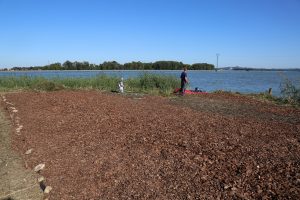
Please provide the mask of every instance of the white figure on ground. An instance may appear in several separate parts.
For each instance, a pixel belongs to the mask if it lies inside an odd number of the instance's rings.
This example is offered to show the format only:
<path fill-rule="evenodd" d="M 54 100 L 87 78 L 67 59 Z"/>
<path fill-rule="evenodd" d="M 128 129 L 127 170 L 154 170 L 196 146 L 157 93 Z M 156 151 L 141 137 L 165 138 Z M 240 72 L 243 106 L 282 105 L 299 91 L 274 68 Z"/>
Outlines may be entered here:
<path fill-rule="evenodd" d="M 119 89 L 120 93 L 124 93 L 124 87 L 123 78 L 122 76 L 121 80 L 118 85 L 119 87 Z"/>

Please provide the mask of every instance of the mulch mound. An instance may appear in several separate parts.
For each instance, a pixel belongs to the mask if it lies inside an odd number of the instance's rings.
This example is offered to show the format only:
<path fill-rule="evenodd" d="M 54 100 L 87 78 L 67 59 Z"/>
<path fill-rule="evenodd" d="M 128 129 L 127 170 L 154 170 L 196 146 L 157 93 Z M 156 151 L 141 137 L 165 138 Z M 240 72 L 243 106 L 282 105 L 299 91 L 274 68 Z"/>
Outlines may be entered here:
<path fill-rule="evenodd" d="M 46 93 L 28 92 L 5 94 L 7 100 L 15 105 L 20 124 L 24 125 L 20 133 L 13 136 L 13 145 L 23 156 L 28 167 L 32 168 L 41 163 L 45 163 L 46 167 L 41 173 L 46 179 L 46 184 L 54 187 L 50 194 L 50 199 L 300 199 L 300 110 L 270 105 L 253 100 L 227 95 L 207 95 L 199 97 L 178 97 L 178 101 L 160 97 L 145 96 L 137 98 L 91 91 L 59 91 Z M 33 147 L 33 152 L 27 156 L 24 152 Z M 227 101 L 230 109 L 223 109 Z M 201 104 L 210 105 L 209 109 Z M 226 113 L 233 109 L 235 112 Z"/>

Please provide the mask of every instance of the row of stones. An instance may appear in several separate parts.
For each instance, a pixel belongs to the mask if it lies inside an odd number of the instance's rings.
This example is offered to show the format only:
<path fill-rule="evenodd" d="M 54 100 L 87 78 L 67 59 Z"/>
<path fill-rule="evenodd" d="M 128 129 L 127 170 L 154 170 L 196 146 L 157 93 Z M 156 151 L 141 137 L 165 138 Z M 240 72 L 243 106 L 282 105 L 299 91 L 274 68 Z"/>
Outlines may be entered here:
<path fill-rule="evenodd" d="M 18 111 L 15 107 L 13 103 L 7 101 L 6 97 L 3 95 L 1 95 L 2 97 L 3 102 L 5 102 L 11 112 L 10 113 L 11 120 L 13 120 L 14 121 L 16 125 L 16 129 L 15 130 L 17 135 L 21 135 L 21 130 L 23 129 L 23 125 L 20 124 L 20 119 L 17 115 Z M 45 179 L 43 176 L 39 176 L 37 180 L 41 188 L 45 194 L 49 194 L 52 189 L 52 187 L 50 186 L 46 186 L 45 183 Z M 41 163 L 34 167 L 34 171 L 37 173 L 39 173 L 45 168 L 45 164 L 43 163 Z M 32 153 L 33 151 L 32 147 L 25 152 L 25 155 L 28 155 Z M 46 200 L 49 198 L 45 199 Z"/>

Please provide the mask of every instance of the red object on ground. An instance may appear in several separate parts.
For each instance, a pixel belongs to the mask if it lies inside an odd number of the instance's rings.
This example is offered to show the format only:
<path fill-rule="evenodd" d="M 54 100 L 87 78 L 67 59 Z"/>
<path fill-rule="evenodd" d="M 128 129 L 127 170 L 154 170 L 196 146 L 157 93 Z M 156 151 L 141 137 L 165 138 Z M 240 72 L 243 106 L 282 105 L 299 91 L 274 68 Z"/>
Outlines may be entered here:
<path fill-rule="evenodd" d="M 189 90 L 185 90 L 185 94 L 207 94 L 207 92 L 197 91 Z M 180 93 L 180 88 L 176 88 L 174 91 L 174 93 Z"/>

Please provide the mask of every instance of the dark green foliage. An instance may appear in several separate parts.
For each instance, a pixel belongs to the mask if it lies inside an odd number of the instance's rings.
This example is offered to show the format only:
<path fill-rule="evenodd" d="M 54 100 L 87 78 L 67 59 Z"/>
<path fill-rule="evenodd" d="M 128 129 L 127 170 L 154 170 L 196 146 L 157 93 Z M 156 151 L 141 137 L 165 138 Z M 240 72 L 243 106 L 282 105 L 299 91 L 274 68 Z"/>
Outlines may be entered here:
<path fill-rule="evenodd" d="M 46 71 L 47 70 L 61 70 L 62 69 L 62 65 L 59 63 L 54 63 L 49 65 L 48 65 L 44 67 Z"/>
<path fill-rule="evenodd" d="M 111 61 L 113 62 L 105 62 L 100 65 L 100 69 L 105 70 L 119 70 L 123 68 L 122 65 L 115 61 Z"/>
<path fill-rule="evenodd" d="M 171 61 L 158 61 L 152 64 L 152 69 L 159 70 L 179 70 L 183 68 L 184 66 L 185 65 L 181 62 Z"/>
<path fill-rule="evenodd" d="M 215 66 L 214 68 L 214 65 L 205 63 L 194 63 L 196 64 L 192 64 L 189 68 L 191 70 L 214 70 Z"/>
<path fill-rule="evenodd" d="M 71 70 L 74 69 L 72 63 L 73 62 L 71 62 L 67 60 L 67 61 L 63 63 L 63 69 L 67 70 Z"/>
<path fill-rule="evenodd" d="M 189 70 L 213 70 L 215 65 L 204 63 L 197 63 L 190 65 L 175 61 L 159 61 L 152 63 L 133 62 L 127 63 L 123 65 L 115 61 L 108 61 L 102 63 L 98 65 L 94 64 L 90 64 L 90 63 L 86 61 L 82 62 L 76 62 L 78 61 L 72 62 L 68 60 L 62 64 L 60 63 L 54 63 L 49 65 L 32 67 L 15 67 L 11 70 L 180 70 L 187 66 Z"/>
<path fill-rule="evenodd" d="M 136 62 L 133 62 L 129 63 L 125 63 L 123 68 L 127 70 L 141 69 L 142 70 L 146 69 L 146 64 L 148 63 Z M 147 68 L 149 69 L 152 67 Z M 150 66 L 149 64 L 148 66 Z"/>

